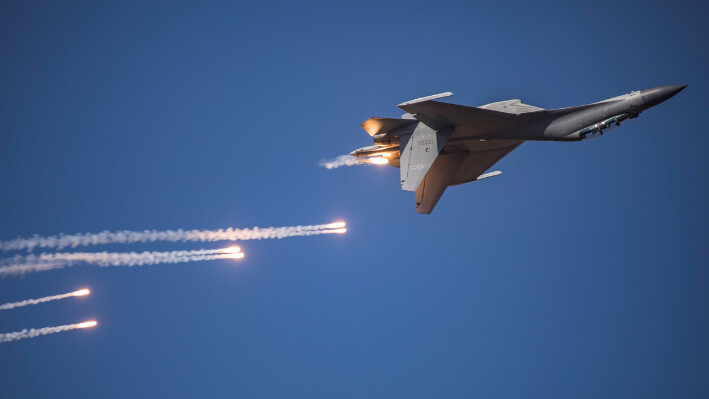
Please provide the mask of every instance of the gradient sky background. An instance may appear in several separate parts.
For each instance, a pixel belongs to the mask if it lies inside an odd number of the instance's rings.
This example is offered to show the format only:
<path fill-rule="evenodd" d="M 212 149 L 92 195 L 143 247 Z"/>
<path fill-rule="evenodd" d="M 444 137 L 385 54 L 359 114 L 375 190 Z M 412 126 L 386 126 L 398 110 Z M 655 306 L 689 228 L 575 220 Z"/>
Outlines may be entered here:
<path fill-rule="evenodd" d="M 117 230 L 275 226 L 348 221 L 347 235 L 241 242 L 246 259 L 134 268 L 75 267 L 0 280 L 0 303 L 66 292 L 89 286 L 93 295 L 0 312 L 0 333 L 98 319 L 99 327 L 0 344 L 0 398 L 148 397 L 363 398 L 499 397 L 552 398 L 709 397 L 708 139 L 708 9 L 705 2 L 585 2 L 561 7 L 557 2 L 246 3 L 234 2 L 5 2 L 0 3 L 0 241 L 22 236 Z M 528 142 L 496 165 L 503 176 L 449 189 L 431 216 L 415 214 L 413 194 L 399 190 L 398 169 L 386 167 L 319 168 L 317 162 L 372 143 L 359 124 L 371 116 L 399 117 L 398 102 L 451 90 L 450 102 L 472 106 L 513 98 L 544 108 L 571 107 L 666 83 L 690 85 L 682 93 L 603 138 L 580 143 Z M 94 251 L 220 248 L 229 243 L 163 243 L 90 247 Z"/>

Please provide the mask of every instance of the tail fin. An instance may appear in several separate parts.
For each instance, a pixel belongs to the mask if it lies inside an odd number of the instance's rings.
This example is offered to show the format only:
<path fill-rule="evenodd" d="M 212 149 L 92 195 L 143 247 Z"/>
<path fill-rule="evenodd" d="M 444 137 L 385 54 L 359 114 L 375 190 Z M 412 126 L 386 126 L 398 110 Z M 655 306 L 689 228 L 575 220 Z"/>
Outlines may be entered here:
<path fill-rule="evenodd" d="M 435 131 L 429 127 L 423 124 L 419 124 L 411 134 L 400 136 L 400 150 L 401 154 L 400 167 L 401 181 L 402 189 L 408 191 L 415 191 L 428 172 L 452 132 L 449 130 Z"/>

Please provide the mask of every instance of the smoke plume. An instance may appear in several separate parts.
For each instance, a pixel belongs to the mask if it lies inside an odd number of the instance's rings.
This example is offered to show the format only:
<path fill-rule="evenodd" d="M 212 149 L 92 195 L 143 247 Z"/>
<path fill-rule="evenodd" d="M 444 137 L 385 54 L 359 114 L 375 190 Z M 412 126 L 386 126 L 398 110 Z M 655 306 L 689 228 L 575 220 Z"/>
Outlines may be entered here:
<path fill-rule="evenodd" d="M 333 159 L 328 160 L 324 159 L 320 161 L 319 166 L 324 167 L 328 169 L 332 169 L 337 168 L 344 166 L 351 166 L 361 164 L 366 164 L 365 162 L 361 162 L 358 158 L 348 155 L 341 155 Z"/>
<path fill-rule="evenodd" d="M 237 248 L 236 252 L 230 248 L 224 249 L 181 251 L 155 252 L 97 252 L 93 253 L 87 252 L 65 253 L 44 253 L 37 255 L 18 256 L 0 261 L 0 276 L 17 275 L 61 268 L 82 264 L 104 267 L 115 266 L 125 266 L 129 267 L 162 264 L 169 264 L 221 259 L 240 258 L 244 256 Z"/>
<path fill-rule="evenodd" d="M 90 322 L 86 322 L 52 327 L 47 327 L 36 329 L 27 329 L 17 332 L 4 333 L 0 334 L 0 343 L 23 339 L 26 338 L 34 338 L 39 336 L 77 329 L 92 327 L 96 325 L 95 320 Z"/>
<path fill-rule="evenodd" d="M 1 251 L 26 250 L 30 252 L 36 248 L 61 248 L 103 244 L 130 243 L 140 243 L 162 241 L 174 242 L 183 241 L 205 242 L 226 241 L 272 239 L 280 239 L 289 237 L 304 236 L 338 233 L 343 233 L 344 222 L 326 224 L 298 226 L 261 228 L 257 227 L 241 229 L 232 228 L 213 230 L 172 230 L 158 231 L 154 230 L 138 231 L 106 231 L 99 233 L 88 233 L 68 235 L 62 234 L 46 237 L 36 235 L 28 238 L 19 238 L 7 241 L 0 241 L 0 247 Z"/>
<path fill-rule="evenodd" d="M 33 305 L 45 302 L 51 301 L 58 300 L 70 297 L 87 295 L 89 292 L 88 288 L 81 290 L 68 293 L 50 296 L 34 299 L 29 299 L 17 302 L 13 302 L 0 305 L 0 310 L 6 310 L 24 306 Z"/>

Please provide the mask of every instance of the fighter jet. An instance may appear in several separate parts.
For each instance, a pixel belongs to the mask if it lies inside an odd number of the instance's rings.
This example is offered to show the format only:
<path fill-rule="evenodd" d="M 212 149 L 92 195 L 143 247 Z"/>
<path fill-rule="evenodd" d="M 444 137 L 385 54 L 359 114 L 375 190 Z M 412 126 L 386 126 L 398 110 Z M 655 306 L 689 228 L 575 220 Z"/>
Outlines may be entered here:
<path fill-rule="evenodd" d="M 374 145 L 355 150 L 349 155 L 360 158 L 361 163 L 385 163 L 400 168 L 401 186 L 403 190 L 414 191 L 417 213 L 430 214 L 447 187 L 500 175 L 499 171 L 483 173 L 525 141 L 579 141 L 601 136 L 628 120 L 636 118 L 644 111 L 665 101 L 683 90 L 687 85 L 669 85 L 636 91 L 587 105 L 548 110 L 523 103 L 518 99 L 497 102 L 477 107 L 465 106 L 435 101 L 453 94 L 448 92 L 404 102 L 397 106 L 407 112 L 400 119 L 384 118 L 370 118 L 360 125 L 374 140 Z"/>

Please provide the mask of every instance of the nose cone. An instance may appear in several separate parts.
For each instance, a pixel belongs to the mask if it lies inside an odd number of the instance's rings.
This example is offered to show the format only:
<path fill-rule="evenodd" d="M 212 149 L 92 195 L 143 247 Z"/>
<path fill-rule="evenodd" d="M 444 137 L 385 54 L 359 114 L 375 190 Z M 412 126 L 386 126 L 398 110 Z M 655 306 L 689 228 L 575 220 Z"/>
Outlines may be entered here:
<path fill-rule="evenodd" d="M 684 89 L 688 85 L 669 85 L 665 86 L 661 86 L 648 89 L 644 90 L 641 90 L 642 101 L 643 101 L 645 108 L 649 108 L 659 104 L 663 102 L 672 97 Z"/>

